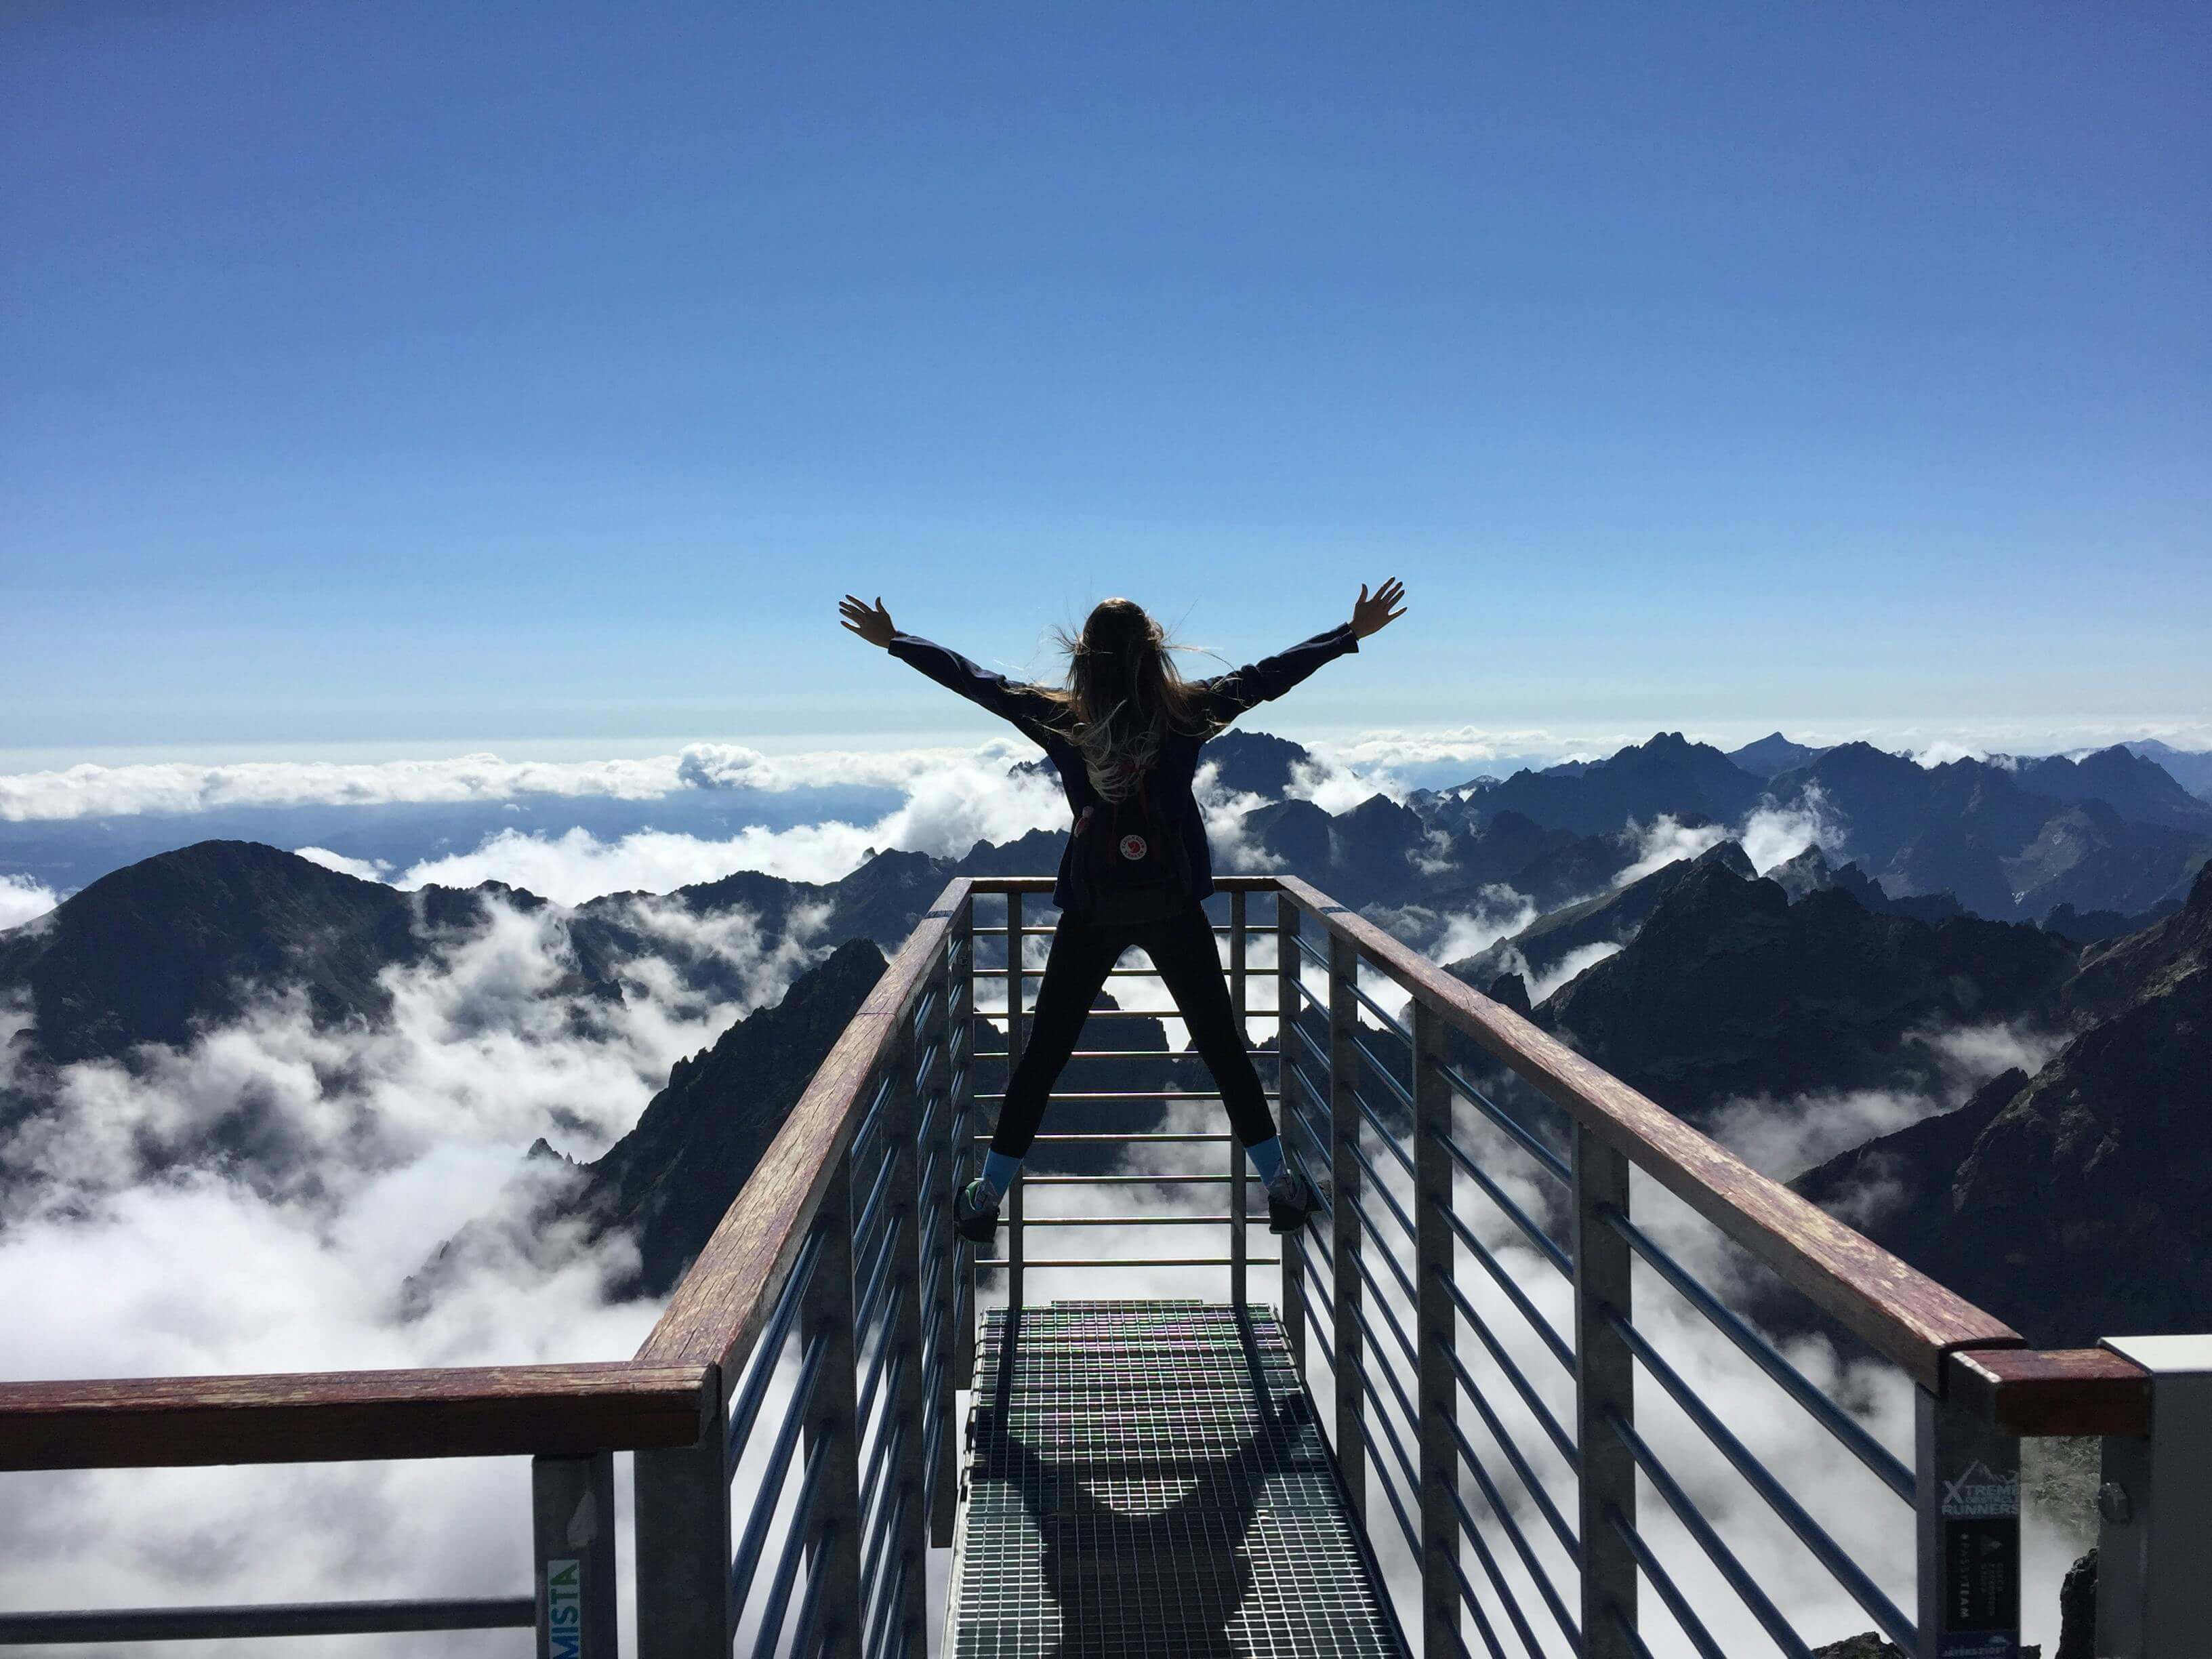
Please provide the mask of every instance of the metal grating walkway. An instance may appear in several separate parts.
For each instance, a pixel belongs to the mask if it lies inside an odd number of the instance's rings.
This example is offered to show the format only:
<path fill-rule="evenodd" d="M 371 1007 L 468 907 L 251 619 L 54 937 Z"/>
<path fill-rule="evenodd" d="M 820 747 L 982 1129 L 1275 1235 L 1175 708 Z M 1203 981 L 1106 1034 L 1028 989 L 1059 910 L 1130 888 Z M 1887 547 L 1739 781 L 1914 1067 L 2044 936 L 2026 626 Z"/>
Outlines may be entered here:
<path fill-rule="evenodd" d="M 1401 1658 L 1404 1652 L 1362 1533 L 1346 1509 L 1330 1454 L 1273 1311 L 1253 1308 L 1244 1325 L 1230 1306 L 1165 1301 L 1060 1303 L 987 1315 L 979 1351 L 944 1651 L 956 1659 L 1119 1659 L 1136 1656 L 1251 1656 L 1253 1659 Z"/>

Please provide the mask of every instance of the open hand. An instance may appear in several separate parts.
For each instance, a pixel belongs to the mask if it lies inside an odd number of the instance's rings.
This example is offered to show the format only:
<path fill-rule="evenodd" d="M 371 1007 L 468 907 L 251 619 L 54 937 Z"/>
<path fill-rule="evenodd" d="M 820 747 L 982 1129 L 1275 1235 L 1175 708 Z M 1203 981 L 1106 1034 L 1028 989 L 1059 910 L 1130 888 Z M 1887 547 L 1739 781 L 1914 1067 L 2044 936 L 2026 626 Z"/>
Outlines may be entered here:
<path fill-rule="evenodd" d="M 872 606 L 848 592 L 841 603 L 840 609 L 843 627 L 878 647 L 888 647 L 896 630 L 879 597 Z"/>
<path fill-rule="evenodd" d="M 1364 638 L 1372 635 L 1404 613 L 1404 609 L 1399 603 L 1404 597 L 1403 583 L 1393 577 L 1384 581 L 1370 599 L 1366 585 L 1363 584 L 1352 616 L 1350 625 L 1356 638 Z"/>

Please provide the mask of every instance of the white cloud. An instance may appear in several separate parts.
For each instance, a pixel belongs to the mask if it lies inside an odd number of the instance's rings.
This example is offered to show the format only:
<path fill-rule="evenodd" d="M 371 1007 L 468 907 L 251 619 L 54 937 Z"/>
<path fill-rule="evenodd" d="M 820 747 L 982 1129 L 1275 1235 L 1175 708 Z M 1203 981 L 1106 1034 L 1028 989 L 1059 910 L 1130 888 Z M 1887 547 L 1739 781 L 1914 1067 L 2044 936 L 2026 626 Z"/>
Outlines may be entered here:
<path fill-rule="evenodd" d="M 1500 939 L 1518 933 L 1537 918 L 1537 908 L 1530 899 L 1505 884 L 1493 884 L 1480 890 L 1478 906 L 1474 911 L 1447 914 L 1441 935 L 1426 952 L 1433 960 L 1448 964 L 1478 954 Z"/>
<path fill-rule="evenodd" d="M 904 787 L 948 765 L 998 766 L 1036 752 L 1032 746 L 1006 738 L 969 747 L 824 750 L 774 756 L 738 745 L 698 743 L 672 755 L 632 759 L 509 762 L 490 753 L 372 763 L 255 762 L 210 764 L 179 762 L 108 766 L 88 763 L 62 769 L 0 775 L 0 821 L 46 820 L 148 813 L 188 813 L 220 808 L 410 803 L 493 802 L 524 796 L 599 796 L 644 800 L 685 789 L 734 788 L 775 792 L 831 785 Z"/>
<path fill-rule="evenodd" d="M 1613 878 L 1614 887 L 1625 887 L 1668 865 L 1701 855 L 1729 837 L 1725 827 L 1718 825 L 1688 826 L 1664 813 L 1642 830 L 1638 860 Z"/>
<path fill-rule="evenodd" d="M 386 879 L 392 866 L 387 860 L 356 859 L 320 847 L 307 846 L 293 849 L 295 855 L 330 870 L 368 881 L 380 882 Z"/>
<path fill-rule="evenodd" d="M 629 1125 L 676 1059 L 705 1046 L 735 1017 L 775 997 L 816 952 L 823 909 L 804 908 L 779 937 L 742 914 L 694 918 L 665 900 L 641 899 L 630 912 L 657 953 L 619 966 L 620 1003 L 575 992 L 565 912 L 496 906 L 482 930 L 442 939 L 431 961 L 385 973 L 392 1018 L 380 1028 L 313 1029 L 296 995 L 275 994 L 182 1049 L 142 1049 L 131 1063 L 65 1066 L 50 1107 L 0 1147 L 12 1183 L 0 1243 L 0 1280 L 9 1286 L 9 1376 L 25 1378 L 201 1374 L 617 1358 L 632 1352 L 658 1310 L 605 1294 L 635 1262 L 620 1237 L 587 1246 L 574 1230 L 521 1223 L 565 1166 L 520 1158 L 538 1134 L 589 1156 Z M 0 1475 L 0 1606 L 87 1606 L 510 1594 L 527 1583 L 528 1465 L 514 1460 Z M 443 1240 L 489 1212 L 509 1224 L 481 1229 L 442 1268 L 428 1306 L 404 1306 L 400 1286 Z M 709 957 L 737 974 L 740 994 L 720 1001 L 686 990 L 677 968 Z M 456 1653 L 505 1652 L 512 1637 L 440 1638 Z M 30 1014 L 0 1011 L 0 1066 Z M 366 1641 L 349 1651 L 411 1655 L 418 1638 Z M 245 1125 L 220 1158 L 208 1156 L 211 1130 Z"/>
<path fill-rule="evenodd" d="M 1268 804 L 1265 797 L 1252 792 L 1229 792 L 1220 785 L 1218 763 L 1208 760 L 1200 765 L 1194 781 L 1194 796 L 1200 809 L 1210 848 L 1218 869 L 1232 873 L 1269 873 L 1281 869 L 1283 860 L 1248 838 L 1243 820 L 1246 814 Z"/>
<path fill-rule="evenodd" d="M 23 925 L 51 912 L 61 900 L 53 890 L 29 877 L 0 873 L 0 933 Z"/>
<path fill-rule="evenodd" d="M 1735 835 L 1754 869 L 1762 874 L 1817 846 L 1832 862 L 1844 850 L 1845 836 L 1843 827 L 1834 817 L 1823 793 L 1816 787 L 1810 787 L 1790 805 L 1764 805 L 1748 816 Z"/>
<path fill-rule="evenodd" d="M 1286 790 L 1288 798 L 1309 800 L 1333 816 L 1346 811 L 1380 793 L 1400 799 L 1405 792 L 1385 775 L 1362 773 L 1317 752 L 1312 760 L 1292 763 Z"/>
<path fill-rule="evenodd" d="M 1916 1032 L 1906 1037 L 1900 1059 L 1909 1064 L 1918 1049 L 1932 1064 L 1932 1076 L 1917 1087 L 1816 1091 L 1782 1099 L 1762 1096 L 1729 1099 L 1715 1112 L 1709 1133 L 1754 1169 L 1787 1180 L 1872 1139 L 1961 1106 L 1976 1090 L 2009 1067 L 2034 1074 L 2064 1042 L 2064 1034 L 2013 1021 Z M 1850 1201 L 1862 1219 L 1877 1212 L 1882 1196 L 1872 1190 L 1855 1194 Z M 1886 1183 L 1878 1170 L 1869 1177 L 1875 1187 Z"/>
<path fill-rule="evenodd" d="M 1532 1006 L 1542 1001 L 1592 967 L 1620 953 L 1624 946 L 1615 941 L 1599 941 L 1571 951 L 1546 972 L 1528 975 L 1528 988 Z"/>
<path fill-rule="evenodd" d="M 944 857 L 964 856 L 979 841 L 1009 842 L 1034 830 L 1066 828 L 1066 803 L 1054 781 L 1032 774 L 1010 773 L 1001 765 L 965 758 L 939 765 L 912 781 L 907 801 L 871 827 L 830 820 L 777 830 L 750 825 L 725 841 L 648 829 L 606 842 L 579 827 L 556 836 L 508 829 L 489 836 L 472 851 L 418 862 L 398 878 L 395 884 L 410 890 L 430 884 L 463 888 L 496 879 L 569 905 L 619 891 L 664 892 L 747 870 L 812 883 L 835 882 L 860 866 L 870 849 L 913 851 Z"/>

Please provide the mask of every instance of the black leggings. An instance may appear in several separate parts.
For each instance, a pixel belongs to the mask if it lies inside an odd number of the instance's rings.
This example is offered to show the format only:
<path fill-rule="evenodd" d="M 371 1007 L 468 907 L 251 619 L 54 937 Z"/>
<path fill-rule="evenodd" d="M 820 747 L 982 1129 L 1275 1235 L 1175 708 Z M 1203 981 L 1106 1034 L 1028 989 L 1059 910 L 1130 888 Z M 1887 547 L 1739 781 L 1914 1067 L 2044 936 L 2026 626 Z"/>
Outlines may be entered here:
<path fill-rule="evenodd" d="M 1091 924 L 1063 914 L 1056 927 L 1022 1055 L 1013 1069 L 992 1140 L 992 1151 L 1018 1158 L 1027 1155 L 1051 1092 L 1081 1032 L 1091 1005 L 1119 957 L 1133 945 L 1143 950 L 1164 982 L 1224 1101 L 1238 1140 L 1247 1147 L 1265 1141 L 1278 1133 L 1261 1084 L 1237 1025 L 1209 920 L 1200 905 L 1194 904 L 1160 922 L 1119 925 Z"/>

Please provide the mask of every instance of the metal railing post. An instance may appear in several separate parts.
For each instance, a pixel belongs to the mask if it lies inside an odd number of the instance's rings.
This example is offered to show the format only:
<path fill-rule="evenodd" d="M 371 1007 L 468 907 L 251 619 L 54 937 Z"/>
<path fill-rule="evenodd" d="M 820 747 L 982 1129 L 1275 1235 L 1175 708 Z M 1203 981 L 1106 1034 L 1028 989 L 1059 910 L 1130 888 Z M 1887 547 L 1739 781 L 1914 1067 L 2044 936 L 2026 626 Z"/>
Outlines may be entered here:
<path fill-rule="evenodd" d="M 900 1635 L 892 1645 L 899 1650 L 919 1640 L 926 1650 L 927 1597 L 926 1559 L 930 1519 L 925 1498 L 928 1472 L 923 1449 L 927 1409 L 922 1370 L 921 1208 L 916 1142 L 926 1080 L 917 1075 L 921 1059 L 931 1048 L 909 1024 L 896 1054 L 897 1078 L 886 1106 L 882 1133 L 891 1159 L 888 1225 L 893 1266 L 883 1338 L 897 1364 L 896 1383 L 883 1406 L 875 1455 L 881 1457 L 896 1436 L 897 1458 L 884 1475 L 874 1525 L 889 1528 L 896 1517 L 905 1517 L 899 1534 L 885 1540 L 879 1571 L 881 1584 L 902 1582 L 902 1607 L 890 1615 Z M 933 1073 L 944 1059 L 941 1044 L 930 1057 Z M 940 1000 L 930 1036 L 942 1024 Z"/>
<path fill-rule="evenodd" d="M 960 1177 L 966 1149 L 962 1094 L 966 1067 L 953 1064 L 956 1041 L 973 1048 L 972 1023 L 968 1018 L 969 988 L 972 986 L 971 902 L 964 902 L 951 926 L 939 975 L 939 1014 L 924 1039 L 939 1044 L 939 1060 L 924 1095 L 936 1096 L 933 1143 L 916 1152 L 921 1167 L 937 1169 L 933 1191 L 917 1193 L 921 1262 L 941 1265 L 922 1275 L 921 1305 L 933 1310 L 932 1328 L 921 1335 L 937 1360 L 929 1397 L 922 1401 L 921 1439 L 933 1425 L 937 1431 L 936 1455 L 927 1471 L 929 1540 L 938 1548 L 952 1543 L 957 1507 L 957 1436 L 952 1427 L 959 1376 L 957 1354 L 966 1328 L 963 1290 L 971 1282 L 961 1259 L 960 1241 L 951 1227 L 951 1201 Z"/>
<path fill-rule="evenodd" d="M 639 1659 L 728 1659 L 734 1634 L 731 1605 L 732 1541 L 727 1400 L 718 1377 L 714 1390 L 719 1402 L 699 1443 L 690 1448 L 638 1451 L 635 1455 L 635 1530 Z"/>
<path fill-rule="evenodd" d="M 1334 1452 L 1352 1507 L 1364 1522 L 1366 1519 L 1365 1443 L 1362 1430 L 1362 1279 L 1358 1267 L 1362 1240 L 1355 1208 L 1361 1200 L 1360 1171 L 1353 1143 L 1358 1119 L 1352 1095 L 1357 1068 L 1355 985 L 1358 952 L 1354 945 L 1332 933 L 1329 944 L 1329 1119 L 1333 1273 Z"/>
<path fill-rule="evenodd" d="M 1923 1388 L 1916 1398 L 1916 1470 L 1917 1555 L 1917 1659 L 1949 1659 L 1954 1655 L 2017 1653 L 2021 1625 L 2020 1441 Z"/>
<path fill-rule="evenodd" d="M 2212 1462 L 2212 1335 L 2106 1339 L 2105 1344 L 2152 1374 L 2149 1436 L 2108 1436 L 2104 1439 L 2094 1650 L 2100 1659 L 2143 1659 L 2202 1649 L 2212 1621 L 2212 1485 L 2204 1476 Z"/>
<path fill-rule="evenodd" d="M 1301 954 L 1297 946 L 1298 914 L 1290 896 L 1278 887 L 1275 894 L 1278 960 L 1276 972 L 1277 1117 L 1286 1149 L 1295 1145 L 1298 1117 L 1295 1101 L 1298 1085 L 1292 1064 L 1292 1029 L 1301 1006 L 1298 988 Z M 1286 1240 L 1281 1254 L 1282 1319 L 1286 1341 L 1301 1379 L 1307 1375 L 1307 1304 L 1301 1247 L 1297 1241 Z"/>
<path fill-rule="evenodd" d="M 1579 1466 L 1577 1534 L 1581 1547 L 1579 1616 L 1585 1659 L 1632 1659 L 1632 1650 L 1621 1626 L 1636 1627 L 1638 1565 L 1626 1541 L 1607 1518 L 1614 1511 L 1632 1528 L 1636 1519 L 1636 1465 L 1632 1450 L 1609 1419 L 1634 1424 L 1632 1351 L 1607 1316 L 1610 1311 L 1625 1322 L 1632 1318 L 1632 1253 L 1625 1238 L 1603 1219 L 1605 1210 L 1630 1213 L 1630 1164 L 1577 1121 L 1572 1135 L 1573 1225 L 1577 1445 Z"/>
<path fill-rule="evenodd" d="M 964 1183 L 975 1159 L 970 1134 L 975 1093 L 975 1054 L 979 1042 L 975 988 L 977 981 L 973 894 L 956 922 L 955 935 L 965 942 L 963 984 L 957 1020 L 965 1060 L 955 1075 L 953 1097 L 950 1099 L 951 1178 L 953 1192 Z M 975 1252 L 972 1246 L 955 1237 L 949 1243 L 954 1305 L 951 1357 L 952 1387 L 956 1389 L 973 1389 L 976 1341 Z"/>
<path fill-rule="evenodd" d="M 1010 1091 L 1015 1067 L 1018 1065 L 1025 1033 L 1023 915 L 1023 896 L 1018 890 L 1007 894 L 1006 923 L 1008 965 L 1007 1042 L 1007 1086 Z M 1024 1272 L 1023 1185 L 1018 1174 L 1006 1201 L 1008 1299 L 1009 1310 L 1019 1310 L 1024 1300 Z"/>
<path fill-rule="evenodd" d="M 1416 1000 L 1410 1007 L 1413 1105 L 1416 1336 L 1419 1352 L 1418 1376 L 1419 1496 L 1424 1654 L 1452 1653 L 1459 1638 L 1460 1607 L 1454 1570 L 1458 1559 L 1458 1530 L 1452 1502 L 1459 1480 L 1454 1431 L 1457 1406 L 1451 1364 L 1458 1335 L 1450 1291 L 1455 1261 L 1452 1229 L 1453 1172 L 1448 1146 L 1452 1094 L 1438 1065 L 1447 1058 L 1445 1027 L 1430 1008 Z"/>
<path fill-rule="evenodd" d="M 858 1587 L 861 1567 L 855 1318 L 853 1180 L 854 1159 L 849 1148 L 839 1160 L 813 1223 L 821 1237 L 820 1254 L 801 1305 L 800 1328 L 823 1338 L 821 1368 L 805 1425 L 805 1459 L 823 1458 L 823 1474 L 808 1524 L 812 1550 L 829 1552 L 823 1578 L 827 1584 Z M 855 1595 L 833 1604 L 822 1628 L 821 1651 L 837 1659 L 857 1659 L 862 1644 L 861 1613 Z"/>
<path fill-rule="evenodd" d="M 613 1659 L 618 1651 L 615 1552 L 615 1524 L 612 1453 L 605 1452 L 579 1456 L 537 1456 L 532 1465 L 537 1659 Z"/>
<path fill-rule="evenodd" d="M 1232 1133 L 1228 1146 L 1231 1304 L 1240 1310 L 1248 1305 L 1247 1191 L 1243 1149 Z M 1234 1027 L 1238 1044 L 1249 1048 L 1246 1020 L 1248 1005 L 1246 922 L 1246 894 L 1240 890 L 1230 894 L 1230 982 Z"/>

